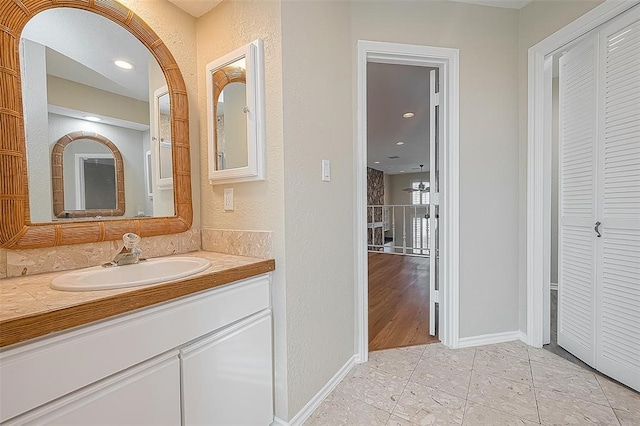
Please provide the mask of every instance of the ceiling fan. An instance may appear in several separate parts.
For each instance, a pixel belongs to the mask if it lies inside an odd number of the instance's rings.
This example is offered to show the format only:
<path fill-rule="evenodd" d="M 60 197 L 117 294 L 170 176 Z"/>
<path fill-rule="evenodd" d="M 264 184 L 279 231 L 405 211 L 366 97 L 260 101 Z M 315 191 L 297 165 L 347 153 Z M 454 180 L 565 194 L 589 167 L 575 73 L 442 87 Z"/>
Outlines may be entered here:
<path fill-rule="evenodd" d="M 428 192 L 430 191 L 429 186 L 425 185 L 422 180 L 422 170 L 424 166 L 421 163 L 420 168 L 420 173 L 421 179 L 420 183 L 417 188 L 409 187 L 402 189 L 403 191 L 410 192 L 414 192 L 418 191 L 422 193 Z"/>

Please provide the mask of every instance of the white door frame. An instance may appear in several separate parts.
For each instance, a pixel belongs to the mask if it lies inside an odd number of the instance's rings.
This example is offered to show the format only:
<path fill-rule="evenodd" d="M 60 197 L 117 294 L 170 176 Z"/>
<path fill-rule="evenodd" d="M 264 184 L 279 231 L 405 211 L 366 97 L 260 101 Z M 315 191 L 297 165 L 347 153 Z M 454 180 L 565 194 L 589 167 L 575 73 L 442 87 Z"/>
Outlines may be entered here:
<path fill-rule="evenodd" d="M 436 67 L 440 69 L 440 92 L 444 94 L 441 101 L 445 124 L 441 130 L 441 154 L 444 160 L 444 166 L 440 178 L 440 214 L 443 219 L 442 235 L 443 239 L 440 249 L 440 267 L 443 273 L 440 285 L 440 303 L 441 319 L 439 334 L 440 340 L 447 346 L 454 348 L 458 347 L 459 335 L 459 77 L 459 53 L 457 49 L 358 40 L 357 63 L 357 117 L 355 163 L 356 174 L 355 179 L 356 194 L 354 210 L 355 236 L 355 264 L 356 294 L 355 349 L 357 362 L 366 362 L 368 358 L 368 279 L 366 217 L 367 184 L 366 179 L 367 155 L 367 62 L 400 64 Z"/>
<path fill-rule="evenodd" d="M 545 328 L 543 309 L 545 289 L 549 289 L 550 272 L 551 158 L 551 134 L 548 130 L 549 126 L 551 103 L 550 85 L 545 81 L 545 57 L 634 6 L 640 3 L 640 0 L 630 0 L 623 2 L 616 0 L 608 0 L 529 49 L 528 54 L 528 145 L 527 164 L 528 168 L 527 185 L 527 344 L 536 347 L 542 347 Z"/>

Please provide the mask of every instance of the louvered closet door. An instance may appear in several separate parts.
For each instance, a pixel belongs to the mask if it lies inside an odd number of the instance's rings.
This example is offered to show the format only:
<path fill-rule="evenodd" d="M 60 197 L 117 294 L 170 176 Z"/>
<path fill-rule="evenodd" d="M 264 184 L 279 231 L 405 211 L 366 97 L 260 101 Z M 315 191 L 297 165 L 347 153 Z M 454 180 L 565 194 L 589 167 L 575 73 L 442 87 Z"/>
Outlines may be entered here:
<path fill-rule="evenodd" d="M 603 111 L 600 115 L 599 159 L 598 198 L 598 216 L 601 223 L 601 238 L 597 238 L 598 254 L 601 264 L 597 279 L 598 295 L 597 369 L 610 376 L 640 391 L 640 5 L 603 28 L 600 34 L 601 63 L 600 72 Z"/>
<path fill-rule="evenodd" d="M 597 87 L 597 63 L 598 43 L 595 35 L 583 41 L 560 58 L 559 112 L 559 231 L 558 242 L 559 246 L 558 325 L 558 344 L 588 364 L 595 366 L 595 262 L 594 225 L 596 214 L 596 185 Z"/>

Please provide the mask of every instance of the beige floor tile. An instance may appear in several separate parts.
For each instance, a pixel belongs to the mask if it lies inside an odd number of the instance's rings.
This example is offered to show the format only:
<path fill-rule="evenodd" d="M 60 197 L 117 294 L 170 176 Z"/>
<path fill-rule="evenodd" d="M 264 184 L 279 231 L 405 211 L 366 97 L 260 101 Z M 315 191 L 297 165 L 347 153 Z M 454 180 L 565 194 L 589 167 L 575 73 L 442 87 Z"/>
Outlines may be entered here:
<path fill-rule="evenodd" d="M 402 393 L 407 382 L 407 379 L 403 379 L 388 373 L 376 369 L 366 364 L 362 364 L 352 369 L 348 376 L 337 386 L 335 392 L 340 392 L 353 397 L 390 413 L 395 406 L 398 399 Z"/>
<path fill-rule="evenodd" d="M 545 349 L 529 347 L 528 352 L 530 361 L 538 362 L 547 365 L 551 366 L 555 366 L 566 370 L 575 371 L 586 371 L 582 367 L 573 363 L 568 360 L 563 358 L 552 352 Z"/>
<path fill-rule="evenodd" d="M 529 359 L 529 354 L 527 350 L 527 345 L 522 342 L 518 340 L 512 342 L 498 343 L 491 345 L 479 346 L 475 348 L 479 352 L 489 352 L 497 355 L 504 356 L 512 356 L 524 359 Z"/>
<path fill-rule="evenodd" d="M 507 379 L 532 384 L 532 378 L 530 365 L 528 359 L 524 359 L 516 356 L 506 355 L 488 351 L 483 351 L 477 350 L 473 366 L 473 370 Z"/>
<path fill-rule="evenodd" d="M 527 383 L 522 383 L 485 374 L 474 371 L 471 378 L 468 397 L 469 401 L 477 402 L 506 413 L 535 422 L 539 421 L 533 387 Z"/>
<path fill-rule="evenodd" d="M 410 382 L 400 398 L 393 412 L 393 415 L 420 425 L 458 425 L 462 424 L 465 404 L 465 400 L 435 389 L 429 388 L 425 386 Z"/>
<path fill-rule="evenodd" d="M 416 424 L 407 420 L 391 415 L 391 416 L 387 424 L 387 426 L 412 426 L 416 425 Z"/>
<path fill-rule="evenodd" d="M 422 356 L 421 362 L 424 363 L 431 364 L 438 363 L 439 365 L 465 369 L 471 369 L 475 355 L 475 348 L 451 349 L 447 348 L 441 344 L 433 344 L 431 345 L 427 345 Z"/>
<path fill-rule="evenodd" d="M 534 386 L 536 390 L 550 391 L 569 394 L 574 398 L 602 405 L 609 405 L 607 400 L 594 374 L 584 369 L 575 370 L 537 362 L 530 360 Z"/>
<path fill-rule="evenodd" d="M 424 354 L 409 380 L 412 382 L 443 391 L 452 395 L 466 399 L 471 375 L 471 367 L 463 368 L 454 367 L 447 365 L 443 365 L 436 360 L 429 360 Z"/>
<path fill-rule="evenodd" d="M 496 344 L 480 346 L 475 349 L 479 352 L 487 352 L 495 354 L 501 356 L 509 356 L 516 357 L 524 359 L 529 359 L 529 353 L 528 355 L 527 345 L 520 341 L 511 341 L 513 342 L 508 342 Z"/>
<path fill-rule="evenodd" d="M 615 409 L 640 413 L 640 393 L 630 389 L 607 378 L 596 374 L 596 378 L 600 385 L 611 407 Z M 638 423 L 640 426 L 640 421 Z"/>
<path fill-rule="evenodd" d="M 636 411 L 629 411 L 618 409 L 613 409 L 619 421 L 622 426 L 636 426 L 640 425 L 640 413 Z"/>
<path fill-rule="evenodd" d="M 533 425 L 540 424 L 538 423 L 523 419 L 517 417 L 494 409 L 478 403 L 468 402 L 465 412 L 463 426 L 510 426 Z"/>
<path fill-rule="evenodd" d="M 369 353 L 369 360 L 367 365 L 405 379 L 409 379 L 421 357 L 421 352 L 419 353 L 415 351 L 395 349 L 391 349 L 389 350 L 377 351 Z"/>
<path fill-rule="evenodd" d="M 620 425 L 613 411 L 610 407 L 592 403 L 584 400 L 573 398 L 570 393 L 557 392 L 540 390 L 536 389 L 536 396 L 541 423 L 547 425 L 585 425 L 589 424 L 610 425 Z"/>
<path fill-rule="evenodd" d="M 430 346 L 428 345 L 415 345 L 411 346 L 407 346 L 399 348 L 396 349 L 404 351 L 409 351 L 415 353 L 422 354 L 427 346 Z"/>
<path fill-rule="evenodd" d="M 334 392 L 325 399 L 304 424 L 306 426 L 319 426 L 323 425 L 330 426 L 346 425 L 350 426 L 357 425 L 386 425 L 389 418 L 390 414 L 353 397 L 343 394 Z"/>

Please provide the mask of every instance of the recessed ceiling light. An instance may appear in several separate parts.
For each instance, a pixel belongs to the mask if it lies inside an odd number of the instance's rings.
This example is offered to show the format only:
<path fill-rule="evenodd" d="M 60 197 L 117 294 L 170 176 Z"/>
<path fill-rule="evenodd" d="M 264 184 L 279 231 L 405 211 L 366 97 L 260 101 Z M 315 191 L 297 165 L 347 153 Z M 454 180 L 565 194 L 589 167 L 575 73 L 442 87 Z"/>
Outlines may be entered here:
<path fill-rule="evenodd" d="M 115 59 L 114 64 L 120 68 L 127 70 L 132 70 L 130 69 L 134 68 L 133 64 L 123 60 L 116 60 Z"/>
<path fill-rule="evenodd" d="M 407 112 L 402 115 L 404 119 L 405 118 L 411 118 L 415 116 L 416 115 L 412 112 Z"/>
<path fill-rule="evenodd" d="M 88 121 L 97 122 L 102 121 L 102 119 L 98 117 L 92 116 L 84 116 L 83 118 Z"/>
<path fill-rule="evenodd" d="M 375 161 L 374 164 L 380 164 L 380 161 Z"/>
<path fill-rule="evenodd" d="M 401 141 L 397 142 L 396 141 L 396 145 L 404 145 L 405 143 Z"/>

